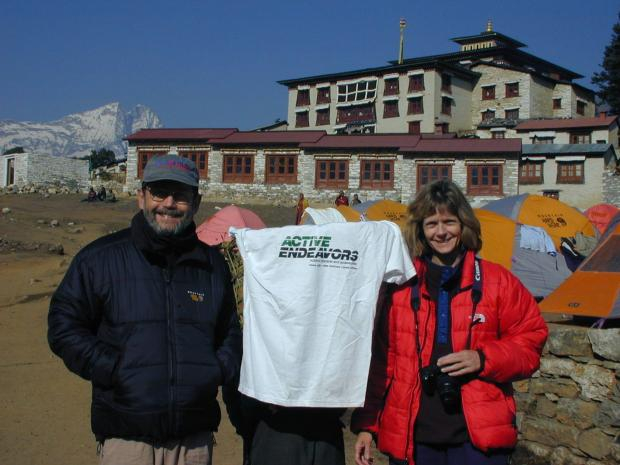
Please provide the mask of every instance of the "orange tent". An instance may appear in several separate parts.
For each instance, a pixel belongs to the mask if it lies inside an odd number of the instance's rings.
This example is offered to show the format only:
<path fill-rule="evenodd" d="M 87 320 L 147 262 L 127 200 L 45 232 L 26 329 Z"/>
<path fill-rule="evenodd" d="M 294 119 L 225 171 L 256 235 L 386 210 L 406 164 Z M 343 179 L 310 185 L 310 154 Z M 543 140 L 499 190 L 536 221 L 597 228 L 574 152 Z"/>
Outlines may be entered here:
<path fill-rule="evenodd" d="M 366 202 L 355 206 L 354 209 L 364 214 L 366 219 L 375 221 L 384 220 L 388 220 L 394 222 L 402 228 L 405 227 L 407 215 L 407 205 L 388 199 Z"/>
<path fill-rule="evenodd" d="M 597 237 L 595 229 L 586 216 L 576 209 L 556 199 L 536 195 L 520 194 L 491 202 L 481 208 L 506 216 L 519 223 L 544 228 L 552 239 L 555 245 L 559 249 L 562 237 L 574 237 L 579 231 L 587 236 Z"/>
<path fill-rule="evenodd" d="M 609 204 L 600 203 L 593 206 L 589 208 L 584 212 L 586 216 L 590 221 L 598 230 L 602 234 L 604 233 L 607 227 L 612 219 L 620 210 L 616 206 Z"/>
<path fill-rule="evenodd" d="M 513 254 L 514 242 L 517 226 L 515 222 L 506 217 L 488 210 L 478 209 L 473 210 L 481 225 L 481 231 L 483 246 L 479 253 L 481 258 L 500 264 L 510 270 L 512 265 L 511 260 Z"/>
<path fill-rule="evenodd" d="M 620 318 L 620 224 L 616 224 L 613 230 L 600 243 L 597 247 L 568 279 L 540 303 L 541 311 L 604 318 Z"/>
<path fill-rule="evenodd" d="M 361 220 L 361 216 L 360 212 L 349 206 L 340 205 L 335 208 L 343 215 L 347 222 L 358 222 Z"/>
<path fill-rule="evenodd" d="M 254 229 L 261 229 L 267 227 L 259 216 L 250 210 L 233 205 L 229 205 L 220 210 L 197 227 L 196 232 L 199 239 L 203 242 L 209 245 L 217 245 L 231 240 L 231 236 L 229 235 L 228 231 L 231 226 L 242 228 L 246 227 Z"/>

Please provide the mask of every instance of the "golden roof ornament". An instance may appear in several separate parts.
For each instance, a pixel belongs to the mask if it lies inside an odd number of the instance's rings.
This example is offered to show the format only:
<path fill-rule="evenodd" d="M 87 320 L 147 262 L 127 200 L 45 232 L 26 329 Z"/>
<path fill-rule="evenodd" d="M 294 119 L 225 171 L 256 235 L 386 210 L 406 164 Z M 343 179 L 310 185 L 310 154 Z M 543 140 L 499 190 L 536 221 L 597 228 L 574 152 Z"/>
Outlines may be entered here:
<path fill-rule="evenodd" d="M 493 32 L 493 27 L 492 20 L 490 19 L 488 19 L 486 28 L 486 32 Z"/>

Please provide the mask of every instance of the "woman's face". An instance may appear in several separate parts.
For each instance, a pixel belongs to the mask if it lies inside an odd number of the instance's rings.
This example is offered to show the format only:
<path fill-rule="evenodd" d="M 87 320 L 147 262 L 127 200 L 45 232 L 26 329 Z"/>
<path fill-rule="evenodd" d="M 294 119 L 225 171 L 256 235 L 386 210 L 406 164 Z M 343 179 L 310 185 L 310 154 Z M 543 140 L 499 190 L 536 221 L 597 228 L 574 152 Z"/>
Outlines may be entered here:
<path fill-rule="evenodd" d="M 433 215 L 425 218 L 422 224 L 424 236 L 428 244 L 431 248 L 435 257 L 439 258 L 442 263 L 451 264 L 453 260 L 458 253 L 458 249 L 462 232 L 462 227 L 459 218 L 445 210 L 438 211 Z"/>

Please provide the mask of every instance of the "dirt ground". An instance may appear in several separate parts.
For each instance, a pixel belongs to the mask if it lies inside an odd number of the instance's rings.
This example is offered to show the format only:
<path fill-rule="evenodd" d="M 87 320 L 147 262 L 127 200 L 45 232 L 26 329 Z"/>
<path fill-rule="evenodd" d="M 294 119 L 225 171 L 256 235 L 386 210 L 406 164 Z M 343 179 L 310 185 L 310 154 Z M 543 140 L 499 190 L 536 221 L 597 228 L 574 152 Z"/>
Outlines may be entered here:
<path fill-rule="evenodd" d="M 46 198 L 38 194 L 0 196 L 0 209 L 10 208 L 10 212 L 0 216 L 0 463 L 34 465 L 84 465 L 97 463 L 96 444 L 90 429 L 90 384 L 69 372 L 60 360 L 48 348 L 46 336 L 49 299 L 62 278 L 72 258 L 80 248 L 102 235 L 126 227 L 137 210 L 135 198 L 122 198 L 116 203 L 82 203 L 78 195 L 54 195 Z M 219 465 L 241 465 L 241 441 L 224 415 L 223 421 L 216 436 L 217 444 L 214 451 L 214 464 Z M 280 226 L 294 223 L 295 212 L 292 201 L 290 207 L 248 206 L 260 216 L 268 226 Z M 224 204 L 207 203 L 202 205 L 197 217 L 198 224 Z M 353 464 L 353 436 L 346 432 L 347 464 Z M 387 463 L 383 457 L 376 457 L 375 463 L 379 465 Z M 63 255 L 59 254 L 62 245 Z"/>

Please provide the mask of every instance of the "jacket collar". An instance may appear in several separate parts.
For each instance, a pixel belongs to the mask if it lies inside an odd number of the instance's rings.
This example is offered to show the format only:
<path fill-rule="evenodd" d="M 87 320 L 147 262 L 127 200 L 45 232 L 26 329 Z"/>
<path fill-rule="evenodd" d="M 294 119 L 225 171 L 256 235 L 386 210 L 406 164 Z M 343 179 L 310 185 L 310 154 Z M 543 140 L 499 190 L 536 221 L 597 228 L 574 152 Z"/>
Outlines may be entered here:
<path fill-rule="evenodd" d="M 462 261 L 460 265 L 461 270 L 460 275 L 460 287 L 459 292 L 469 289 L 473 286 L 474 278 L 474 270 L 475 252 L 469 250 L 464 253 Z M 428 266 L 424 257 L 414 257 L 414 264 L 417 276 L 415 277 L 419 280 L 421 288 L 426 289 L 426 283 L 424 282 L 425 276 Z"/>

